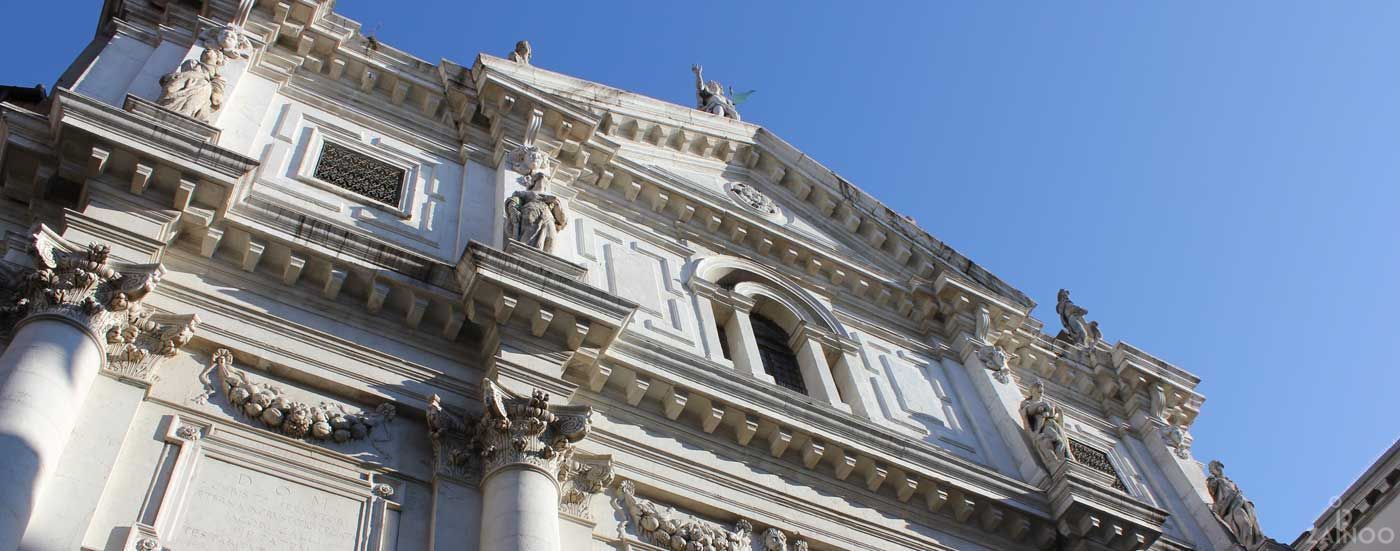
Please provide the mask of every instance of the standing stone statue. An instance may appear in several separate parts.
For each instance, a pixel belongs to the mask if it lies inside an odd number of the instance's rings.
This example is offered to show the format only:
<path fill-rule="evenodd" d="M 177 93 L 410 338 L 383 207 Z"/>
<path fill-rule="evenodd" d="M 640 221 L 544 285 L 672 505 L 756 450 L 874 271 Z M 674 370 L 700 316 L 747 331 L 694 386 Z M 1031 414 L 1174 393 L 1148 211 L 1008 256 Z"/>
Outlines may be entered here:
<path fill-rule="evenodd" d="M 1260 528 L 1253 504 L 1245 498 L 1237 485 L 1223 474 L 1223 463 L 1213 459 L 1208 466 L 1210 475 L 1207 480 L 1207 488 L 1213 500 L 1212 509 L 1241 546 L 1248 550 L 1255 550 L 1266 540 Z"/>
<path fill-rule="evenodd" d="M 552 252 L 555 235 L 567 225 L 567 207 L 564 200 L 547 192 L 548 176 L 550 161 L 547 154 L 532 146 L 525 146 L 513 151 L 508 158 L 511 168 L 523 174 L 521 180 L 526 189 L 514 193 L 505 203 L 506 226 L 504 235 L 508 239 L 513 239 L 545 252 Z"/>
<path fill-rule="evenodd" d="M 190 59 L 183 62 L 175 71 L 160 77 L 162 91 L 157 104 L 174 112 L 208 123 L 213 113 L 222 107 L 226 82 L 219 74 L 219 68 L 226 63 L 227 57 L 221 51 L 213 49 L 205 49 L 198 59 Z"/>
<path fill-rule="evenodd" d="M 1028 431 L 1048 463 L 1058 463 L 1072 458 L 1064 428 L 1062 411 L 1043 396 L 1044 386 L 1043 381 L 1037 380 L 1028 388 L 1028 395 L 1022 403 L 1020 409 Z"/>
<path fill-rule="evenodd" d="M 713 80 L 706 82 L 703 78 L 703 67 L 693 64 L 692 69 L 696 79 L 697 108 L 702 111 L 732 119 L 737 121 L 741 119 L 733 101 L 725 95 L 722 85 L 717 81 Z"/>
<path fill-rule="evenodd" d="M 1065 289 L 1061 289 L 1058 294 L 1056 309 L 1064 328 L 1057 338 L 1079 346 L 1091 346 L 1099 341 L 1102 337 L 1097 322 L 1086 321 L 1087 310 L 1073 303 L 1070 299 L 1070 292 Z"/>
<path fill-rule="evenodd" d="M 530 65 L 532 50 L 530 43 L 526 40 L 521 40 L 516 43 L 514 50 L 508 56 L 508 60 L 525 65 Z"/>

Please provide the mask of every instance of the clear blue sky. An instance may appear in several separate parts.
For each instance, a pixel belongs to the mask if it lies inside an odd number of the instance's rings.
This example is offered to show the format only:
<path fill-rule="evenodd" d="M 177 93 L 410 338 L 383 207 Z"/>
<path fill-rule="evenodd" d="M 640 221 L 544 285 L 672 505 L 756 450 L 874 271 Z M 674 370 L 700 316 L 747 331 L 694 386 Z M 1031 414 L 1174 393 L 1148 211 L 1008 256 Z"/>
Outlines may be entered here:
<path fill-rule="evenodd" d="M 1207 403 L 1193 431 L 1198 459 L 1219 458 L 1256 504 L 1266 533 L 1288 543 L 1397 437 L 1395 406 L 1400 232 L 1400 2 L 1167 2 L 943 3 L 713 2 L 501 2 L 341 0 L 338 8 L 388 43 L 431 61 L 443 57 L 467 64 L 479 50 L 504 55 L 519 38 L 531 39 L 539 66 L 686 105 L 694 98 L 689 64 L 703 63 L 707 76 L 756 94 L 742 108 L 745 119 L 764 125 L 1038 300 L 1037 315 L 1055 332 L 1054 291 L 1067 286 L 1110 340 L 1124 339 L 1201 376 Z M 91 36 L 100 3 L 4 1 L 3 12 L 12 23 L 0 37 L 0 83 L 51 83 Z"/>

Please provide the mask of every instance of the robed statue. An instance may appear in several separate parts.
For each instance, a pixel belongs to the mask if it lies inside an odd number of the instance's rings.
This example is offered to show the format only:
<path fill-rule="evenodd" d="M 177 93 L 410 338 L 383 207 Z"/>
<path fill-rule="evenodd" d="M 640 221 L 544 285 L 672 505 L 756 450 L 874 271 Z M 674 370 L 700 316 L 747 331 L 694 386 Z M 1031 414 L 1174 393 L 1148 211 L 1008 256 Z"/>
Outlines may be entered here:
<path fill-rule="evenodd" d="M 552 252 L 555 235 L 567 225 L 567 206 L 565 200 L 547 192 L 549 159 L 545 153 L 533 146 L 522 147 L 511 153 L 509 160 L 511 167 L 524 174 L 520 179 L 525 189 L 515 192 L 505 203 L 505 237 L 546 252 Z"/>
<path fill-rule="evenodd" d="M 1064 426 L 1063 411 L 1044 397 L 1044 382 L 1037 380 L 1030 385 L 1027 396 L 1023 401 L 1020 408 L 1026 427 L 1046 461 L 1056 463 L 1072 459 Z"/>
<path fill-rule="evenodd" d="M 1070 299 L 1070 292 L 1060 288 L 1057 299 L 1056 311 L 1059 316 L 1064 329 L 1056 338 L 1080 346 L 1091 346 L 1103 338 L 1096 322 L 1086 320 L 1087 310 L 1073 303 Z"/>
<path fill-rule="evenodd" d="M 1213 500 L 1212 509 L 1238 543 L 1248 550 L 1254 550 L 1267 539 L 1262 534 L 1253 504 L 1245 498 L 1237 485 L 1223 473 L 1224 464 L 1217 460 L 1212 460 L 1208 466 L 1210 475 L 1207 480 L 1207 488 Z"/>

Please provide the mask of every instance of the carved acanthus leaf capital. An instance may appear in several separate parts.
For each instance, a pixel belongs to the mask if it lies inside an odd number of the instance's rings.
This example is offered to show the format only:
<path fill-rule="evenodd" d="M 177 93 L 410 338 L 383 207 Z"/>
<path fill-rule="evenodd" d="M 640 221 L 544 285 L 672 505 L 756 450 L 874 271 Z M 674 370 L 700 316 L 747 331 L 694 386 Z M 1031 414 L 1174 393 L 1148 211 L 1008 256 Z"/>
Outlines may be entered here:
<path fill-rule="evenodd" d="M 33 266 L 20 268 L 10 266 L 4 296 L 0 298 L 0 322 L 8 332 L 24 319 L 36 316 L 57 316 L 85 327 L 105 345 L 106 369 L 115 375 L 148 382 L 154 380 L 154 368 L 161 358 L 170 357 L 191 340 L 199 321 L 197 316 L 160 314 L 143 304 L 143 299 L 155 289 L 165 272 L 159 264 L 132 264 L 111 261 L 109 247 L 101 244 L 77 245 L 66 240 L 41 224 L 32 235 L 28 246 Z"/>
<path fill-rule="evenodd" d="M 552 475 L 557 475 L 560 465 L 569 458 L 574 444 L 586 437 L 590 427 L 591 408 L 587 406 L 549 406 L 549 394 L 536 389 L 529 398 L 511 397 L 493 381 L 485 378 L 482 383 L 482 398 L 486 409 L 476 425 L 476 439 L 482 459 L 483 478 L 501 469 L 514 466 L 528 466 L 537 468 Z"/>

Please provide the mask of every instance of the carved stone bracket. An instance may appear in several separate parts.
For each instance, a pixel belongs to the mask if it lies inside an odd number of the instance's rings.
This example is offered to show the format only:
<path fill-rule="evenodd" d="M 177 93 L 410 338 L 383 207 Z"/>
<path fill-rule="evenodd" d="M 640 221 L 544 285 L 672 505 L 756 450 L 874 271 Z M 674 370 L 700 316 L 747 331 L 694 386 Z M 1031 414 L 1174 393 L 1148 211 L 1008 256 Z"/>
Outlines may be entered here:
<path fill-rule="evenodd" d="M 214 352 L 212 364 L 199 378 L 208 387 L 205 393 L 195 398 L 195 403 L 207 403 L 207 399 L 217 391 L 222 393 L 232 406 L 249 418 L 260 422 L 268 428 L 296 439 L 330 440 L 338 443 L 366 439 L 374 428 L 387 425 L 396 415 L 396 410 L 392 403 L 383 403 L 371 413 L 351 413 L 343 405 L 324 402 L 314 405 L 293 400 L 287 396 L 282 388 L 264 383 L 258 383 L 249 374 L 233 367 L 233 354 L 225 348 Z"/>
<path fill-rule="evenodd" d="M 549 394 L 537 390 L 528 398 L 510 396 L 492 380 L 484 379 L 481 385 L 485 413 L 468 421 L 456 417 L 442 408 L 440 397 L 433 395 L 428 408 L 427 422 L 435 453 L 439 472 L 470 480 L 484 479 L 499 470 L 509 467 L 526 467 L 536 469 L 553 477 L 559 477 L 565 464 L 572 459 L 574 444 L 586 437 L 590 427 L 591 406 L 549 405 Z"/>
<path fill-rule="evenodd" d="M 558 476 L 561 488 L 559 512 L 590 522 L 595 520 L 590 504 L 593 497 L 612 484 L 614 477 L 611 456 L 575 454 L 571 459 L 561 464 Z"/>

